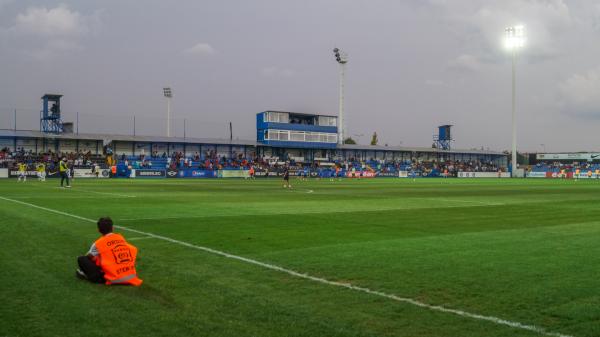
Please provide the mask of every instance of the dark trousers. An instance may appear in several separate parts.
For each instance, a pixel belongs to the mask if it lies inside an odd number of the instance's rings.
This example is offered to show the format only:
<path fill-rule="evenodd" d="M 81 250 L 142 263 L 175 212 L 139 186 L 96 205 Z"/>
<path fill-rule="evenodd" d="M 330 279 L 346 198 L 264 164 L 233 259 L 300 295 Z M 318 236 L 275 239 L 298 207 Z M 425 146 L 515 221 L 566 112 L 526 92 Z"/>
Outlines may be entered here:
<path fill-rule="evenodd" d="M 90 282 L 95 283 L 104 283 L 105 281 L 103 272 L 101 268 L 96 265 L 88 256 L 79 256 L 77 260 L 80 270 L 84 272 Z"/>
<path fill-rule="evenodd" d="M 66 178 L 67 186 L 69 186 L 70 185 L 69 178 L 66 171 L 62 171 L 64 172 L 60 172 L 61 178 L 61 186 L 63 186 L 64 181 Z"/>

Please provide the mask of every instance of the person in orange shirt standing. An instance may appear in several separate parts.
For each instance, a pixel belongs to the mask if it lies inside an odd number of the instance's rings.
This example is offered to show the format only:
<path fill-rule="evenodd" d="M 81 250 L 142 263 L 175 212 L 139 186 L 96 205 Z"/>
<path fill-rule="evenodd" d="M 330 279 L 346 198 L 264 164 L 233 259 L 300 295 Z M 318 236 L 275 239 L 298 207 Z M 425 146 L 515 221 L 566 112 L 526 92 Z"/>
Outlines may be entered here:
<path fill-rule="evenodd" d="M 249 178 L 253 180 L 254 178 L 255 180 L 255 171 L 253 166 L 250 166 L 249 171 Z"/>
<path fill-rule="evenodd" d="M 87 255 L 78 257 L 77 259 L 79 267 L 76 271 L 76 276 L 94 283 L 103 283 L 107 285 L 116 284 L 121 284 L 139 286 L 143 281 L 137 277 L 135 265 L 137 254 L 137 248 L 127 242 L 121 234 L 113 233 L 113 222 L 109 217 L 99 218 L 97 224 L 98 230 L 102 236 L 93 243 Z"/>

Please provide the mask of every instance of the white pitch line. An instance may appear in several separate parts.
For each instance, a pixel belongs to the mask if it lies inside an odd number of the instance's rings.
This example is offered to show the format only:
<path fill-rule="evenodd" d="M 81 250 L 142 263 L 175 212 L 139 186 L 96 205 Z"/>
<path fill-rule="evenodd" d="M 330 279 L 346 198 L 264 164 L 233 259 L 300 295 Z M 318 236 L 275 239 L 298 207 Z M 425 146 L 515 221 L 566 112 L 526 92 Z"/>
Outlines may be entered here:
<path fill-rule="evenodd" d="M 141 236 L 143 237 L 138 237 L 128 238 L 127 241 L 136 240 L 153 239 L 155 238 L 151 236 Z"/>
<path fill-rule="evenodd" d="M 134 198 L 137 196 L 133 195 L 121 194 L 117 193 L 107 192 L 102 192 L 84 189 L 76 188 L 71 190 L 81 192 L 86 192 L 98 194 L 103 195 L 114 196 L 128 198 Z"/>
<path fill-rule="evenodd" d="M 159 235 L 122 226 L 113 226 L 116 228 L 166 241 L 183 246 L 251 264 L 297 277 L 328 285 L 344 288 L 414 305 L 418 307 L 425 308 L 430 310 L 453 314 L 463 317 L 486 321 L 518 329 L 534 332 L 542 335 L 554 337 L 574 337 L 574 336 L 546 330 L 545 328 L 504 319 L 492 316 L 483 315 L 437 305 L 428 304 L 411 298 L 403 297 L 346 283 L 326 279 L 299 272 L 271 264 L 248 258 L 232 254 L 207 247 L 201 246 Z M 11 202 L 35 208 L 49 212 L 74 218 L 89 222 L 96 223 L 96 221 L 91 219 L 21 201 L 0 196 L 0 199 Z"/>
<path fill-rule="evenodd" d="M 471 200 L 465 200 L 450 198 L 452 199 L 442 198 L 431 198 L 419 197 L 415 197 L 411 199 L 431 200 L 433 201 L 454 202 L 468 203 L 489 206 L 496 206 L 507 205 L 503 203 L 493 203 L 481 201 Z"/>
<path fill-rule="evenodd" d="M 419 210 L 438 209 L 459 208 L 492 206 L 489 204 L 474 204 L 465 206 L 459 205 L 455 205 L 435 207 L 385 207 L 361 209 L 340 210 L 327 212 L 328 215 L 340 213 L 367 212 L 392 211 Z M 153 217 L 125 218 L 120 218 L 116 221 L 130 221 L 153 220 L 194 219 L 218 217 L 236 217 L 240 215 L 228 214 L 219 214 L 211 213 L 213 214 L 199 215 L 183 215 L 179 216 Z M 284 215 L 323 214 L 322 210 L 314 210 L 306 211 L 304 210 L 300 212 L 283 212 L 261 213 L 254 213 L 250 215 L 257 216 Z"/>

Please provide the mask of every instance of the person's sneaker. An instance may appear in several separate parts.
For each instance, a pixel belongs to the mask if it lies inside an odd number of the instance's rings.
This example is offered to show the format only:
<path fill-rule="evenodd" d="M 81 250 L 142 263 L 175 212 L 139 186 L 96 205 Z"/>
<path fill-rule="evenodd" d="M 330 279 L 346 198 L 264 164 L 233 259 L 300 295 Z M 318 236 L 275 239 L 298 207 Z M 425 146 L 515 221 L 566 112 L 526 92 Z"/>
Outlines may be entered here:
<path fill-rule="evenodd" d="M 80 279 L 87 280 L 87 277 L 85 273 L 78 268 L 76 271 L 76 277 Z"/>
<path fill-rule="evenodd" d="M 67 185 L 66 188 L 71 188 L 71 186 L 69 185 Z"/>

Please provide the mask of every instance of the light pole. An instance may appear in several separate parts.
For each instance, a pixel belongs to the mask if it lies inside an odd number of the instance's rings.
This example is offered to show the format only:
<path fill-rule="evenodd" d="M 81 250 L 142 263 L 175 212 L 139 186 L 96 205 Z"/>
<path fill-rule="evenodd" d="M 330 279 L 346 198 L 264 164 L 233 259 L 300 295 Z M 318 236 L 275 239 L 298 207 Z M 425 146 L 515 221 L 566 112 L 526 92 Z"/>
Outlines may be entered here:
<path fill-rule="evenodd" d="M 521 25 L 504 28 L 506 33 L 505 44 L 506 48 L 511 51 L 512 57 L 512 145 L 511 176 L 516 178 L 517 162 L 517 141 L 516 118 L 516 61 L 517 51 L 524 46 L 525 40 L 524 27 Z"/>
<path fill-rule="evenodd" d="M 344 93 L 345 71 L 345 66 L 348 61 L 347 54 L 343 52 L 338 48 L 334 48 L 333 50 L 336 60 L 340 66 L 339 83 L 339 103 L 338 126 L 338 144 L 343 144 L 345 131 L 344 128 Z"/>
<path fill-rule="evenodd" d="M 167 137 L 170 137 L 170 133 L 171 129 L 170 125 L 171 117 L 171 106 L 172 94 L 172 90 L 170 87 L 166 87 L 164 88 L 163 89 L 164 97 L 168 98 L 167 99 Z"/>

